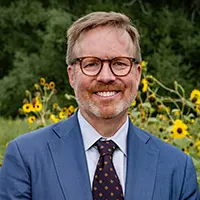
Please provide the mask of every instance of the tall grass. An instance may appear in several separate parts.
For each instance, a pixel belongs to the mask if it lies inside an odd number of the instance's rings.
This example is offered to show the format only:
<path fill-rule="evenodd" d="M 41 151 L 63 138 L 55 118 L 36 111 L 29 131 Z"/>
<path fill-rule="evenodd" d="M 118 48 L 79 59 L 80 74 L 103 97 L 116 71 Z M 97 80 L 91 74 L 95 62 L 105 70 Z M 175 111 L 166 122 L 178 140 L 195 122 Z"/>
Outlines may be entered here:
<path fill-rule="evenodd" d="M 22 134 L 27 132 L 30 131 L 29 126 L 28 128 L 28 123 L 26 121 L 19 119 L 14 120 L 10 119 L 5 119 L 0 117 L 0 166 L 2 162 L 5 152 L 6 147 L 5 149 L 7 143 L 11 140 Z"/>

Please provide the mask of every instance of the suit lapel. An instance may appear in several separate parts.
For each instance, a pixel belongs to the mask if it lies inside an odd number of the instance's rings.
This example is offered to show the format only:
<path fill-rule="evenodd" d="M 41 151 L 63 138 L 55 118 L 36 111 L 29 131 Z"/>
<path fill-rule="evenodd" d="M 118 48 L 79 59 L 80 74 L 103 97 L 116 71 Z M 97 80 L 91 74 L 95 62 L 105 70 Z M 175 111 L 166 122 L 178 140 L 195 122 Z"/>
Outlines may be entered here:
<path fill-rule="evenodd" d="M 58 177 L 59 182 L 60 184 L 66 200 L 92 200 L 92 196 L 90 183 L 88 171 L 86 158 L 83 144 L 79 126 L 76 114 L 66 121 L 60 124 L 55 128 L 54 127 L 54 132 L 59 136 L 56 140 L 49 142 L 49 148 L 51 153 Z"/>
<path fill-rule="evenodd" d="M 131 200 L 135 199 L 144 200 L 148 200 L 152 199 L 153 192 L 156 174 L 158 160 L 159 150 L 151 147 L 149 143 L 151 139 L 152 138 L 139 129 L 133 126 L 130 121 L 130 123 L 128 137 L 127 156 L 128 154 L 127 164 L 126 183 L 125 200 Z"/>

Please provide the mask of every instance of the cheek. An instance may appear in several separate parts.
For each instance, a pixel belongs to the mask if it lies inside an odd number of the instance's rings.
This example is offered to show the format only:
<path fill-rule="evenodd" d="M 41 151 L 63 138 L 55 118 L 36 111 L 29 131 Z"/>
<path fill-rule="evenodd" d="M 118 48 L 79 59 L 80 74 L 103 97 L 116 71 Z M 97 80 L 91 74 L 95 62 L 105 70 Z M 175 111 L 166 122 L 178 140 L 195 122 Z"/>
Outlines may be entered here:
<path fill-rule="evenodd" d="M 133 71 L 133 74 L 129 74 L 131 75 L 127 80 L 127 87 L 130 87 L 130 90 L 134 92 L 138 90 L 139 84 L 139 79 L 138 75 L 136 71 Z"/>
<path fill-rule="evenodd" d="M 138 84 L 136 80 L 132 78 L 130 78 L 129 81 L 126 82 L 126 89 L 132 92 L 135 92 L 137 90 L 137 86 Z"/>
<path fill-rule="evenodd" d="M 88 92 L 91 84 L 91 82 L 90 82 L 85 79 L 83 78 L 85 77 L 80 76 L 78 77 L 77 77 L 74 83 L 74 89 L 75 91 L 80 93 L 83 94 L 86 92 Z"/>

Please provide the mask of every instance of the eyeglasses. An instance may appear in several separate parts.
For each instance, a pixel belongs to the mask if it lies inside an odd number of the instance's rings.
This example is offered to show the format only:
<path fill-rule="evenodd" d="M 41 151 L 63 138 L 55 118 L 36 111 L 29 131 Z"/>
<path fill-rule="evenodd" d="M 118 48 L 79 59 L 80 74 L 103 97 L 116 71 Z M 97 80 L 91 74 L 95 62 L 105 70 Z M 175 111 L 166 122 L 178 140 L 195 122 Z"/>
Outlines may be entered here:
<path fill-rule="evenodd" d="M 89 57 L 85 57 L 75 58 L 71 63 L 72 65 L 76 63 L 76 62 L 80 62 L 80 66 L 82 73 L 88 76 L 95 76 L 99 74 L 102 69 L 103 65 L 104 62 L 108 62 L 109 64 L 110 69 L 115 76 L 125 76 L 129 74 L 131 70 L 133 62 L 136 63 L 137 63 L 135 58 L 127 57 L 116 57 L 112 59 L 101 59 L 97 57 L 93 57 L 87 56 Z"/>

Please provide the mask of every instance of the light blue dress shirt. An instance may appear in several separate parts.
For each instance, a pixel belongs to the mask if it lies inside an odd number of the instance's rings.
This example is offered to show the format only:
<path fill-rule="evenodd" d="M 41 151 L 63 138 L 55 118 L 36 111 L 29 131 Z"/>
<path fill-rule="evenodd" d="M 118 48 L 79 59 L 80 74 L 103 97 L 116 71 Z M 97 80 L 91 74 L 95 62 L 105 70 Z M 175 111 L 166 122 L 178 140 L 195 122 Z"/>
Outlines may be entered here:
<path fill-rule="evenodd" d="M 126 121 L 118 131 L 112 137 L 108 138 L 102 137 L 88 122 L 81 114 L 79 109 L 78 114 L 78 119 L 80 126 L 81 131 L 85 150 L 90 180 L 91 186 L 92 188 L 93 179 L 95 172 L 98 160 L 100 155 L 96 147 L 93 146 L 96 141 L 100 139 L 105 140 L 112 140 L 117 144 L 119 148 L 114 152 L 113 157 L 113 163 L 122 186 L 123 192 L 124 194 L 125 188 L 126 173 L 127 157 L 127 141 L 128 127 L 129 123 L 128 116 Z"/>

